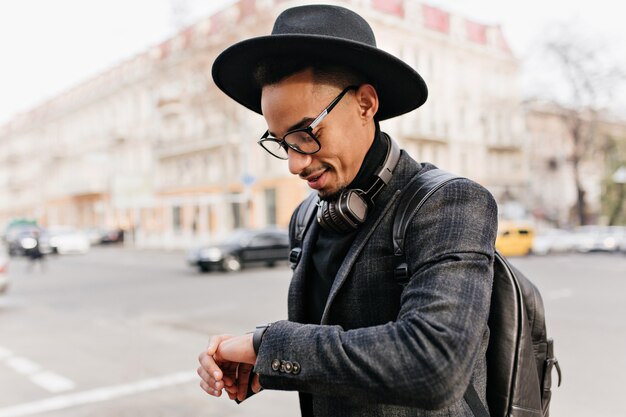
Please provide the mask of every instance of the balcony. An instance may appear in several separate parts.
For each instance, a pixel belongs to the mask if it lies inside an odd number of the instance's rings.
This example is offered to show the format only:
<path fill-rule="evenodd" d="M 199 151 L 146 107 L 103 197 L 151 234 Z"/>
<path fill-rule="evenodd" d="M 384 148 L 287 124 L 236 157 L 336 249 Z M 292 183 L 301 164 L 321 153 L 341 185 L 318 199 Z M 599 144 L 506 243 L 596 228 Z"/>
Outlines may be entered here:
<path fill-rule="evenodd" d="M 212 139 L 208 139 L 198 138 L 199 139 L 187 140 L 182 139 L 178 140 L 172 140 L 161 142 L 155 146 L 155 154 L 158 159 L 167 159 L 217 148 L 224 145 L 224 141 L 216 138 Z"/>
<path fill-rule="evenodd" d="M 487 139 L 486 144 L 489 151 L 498 152 L 521 152 L 523 149 L 523 142 L 514 136 L 506 136 L 498 138 L 491 137 Z"/>
<path fill-rule="evenodd" d="M 160 98 L 157 103 L 156 106 L 160 114 L 163 119 L 169 119 L 176 118 L 185 111 L 185 109 L 179 98 Z"/>

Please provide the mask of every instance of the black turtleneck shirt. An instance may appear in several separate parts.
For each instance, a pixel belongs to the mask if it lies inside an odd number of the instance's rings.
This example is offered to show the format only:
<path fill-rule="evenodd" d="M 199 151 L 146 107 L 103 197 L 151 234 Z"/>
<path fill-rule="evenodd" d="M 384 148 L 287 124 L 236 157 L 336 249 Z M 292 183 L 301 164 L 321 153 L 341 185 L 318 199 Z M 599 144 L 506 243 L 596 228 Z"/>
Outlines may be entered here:
<path fill-rule="evenodd" d="M 335 277 L 356 235 L 357 230 L 346 234 L 340 234 L 320 228 L 312 255 L 311 270 L 306 279 L 306 304 L 307 322 L 319 324 Z M 365 157 L 362 165 L 354 180 L 349 184 L 348 189 L 356 189 L 367 190 L 375 182 L 375 174 L 383 164 L 388 147 L 387 143 L 382 137 L 377 124 L 375 138 Z"/>

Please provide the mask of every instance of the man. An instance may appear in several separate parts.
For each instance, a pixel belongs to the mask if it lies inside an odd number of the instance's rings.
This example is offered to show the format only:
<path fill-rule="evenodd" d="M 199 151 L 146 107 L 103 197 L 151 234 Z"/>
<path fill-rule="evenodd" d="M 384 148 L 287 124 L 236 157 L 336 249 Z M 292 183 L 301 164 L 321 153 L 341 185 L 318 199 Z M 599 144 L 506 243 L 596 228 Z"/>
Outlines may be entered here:
<path fill-rule="evenodd" d="M 208 393 L 218 397 L 225 389 L 231 399 L 241 401 L 259 389 L 299 390 L 303 416 L 472 416 L 463 396 L 470 382 L 485 405 L 485 355 L 489 333 L 487 325 L 492 279 L 497 210 L 494 200 L 484 188 L 466 179 L 454 180 L 432 195 L 409 226 L 405 247 L 411 277 L 406 287 L 399 286 L 394 276 L 395 259 L 392 244 L 392 226 L 399 195 L 411 179 L 435 167 L 417 163 L 380 130 L 378 122 L 410 111 L 425 103 L 428 89 L 420 76 L 404 62 L 376 48 L 373 31 L 361 17 L 345 8 L 319 5 L 288 9 L 277 18 L 271 35 L 242 41 L 223 52 L 214 62 L 213 75 L 217 85 L 234 100 L 263 115 L 269 128 L 258 143 L 276 157 L 287 159 L 290 172 L 306 181 L 320 199 L 318 207 L 302 204 L 293 215 L 290 227 L 295 267 L 289 291 L 289 320 L 276 322 L 243 336 L 220 335 L 211 338 L 208 348 L 199 355 L 201 386 Z M 298 221 L 309 206 L 315 208 L 317 217 L 303 234 Z"/>

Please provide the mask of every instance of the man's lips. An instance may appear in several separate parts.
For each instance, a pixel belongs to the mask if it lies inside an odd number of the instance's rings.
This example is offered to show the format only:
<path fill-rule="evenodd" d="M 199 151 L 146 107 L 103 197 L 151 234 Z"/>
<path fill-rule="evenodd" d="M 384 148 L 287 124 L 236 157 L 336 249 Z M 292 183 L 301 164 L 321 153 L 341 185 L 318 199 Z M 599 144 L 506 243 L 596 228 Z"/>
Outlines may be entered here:
<path fill-rule="evenodd" d="M 309 175 L 303 178 L 303 179 L 307 181 L 308 184 L 311 188 L 316 189 L 322 188 L 323 185 L 325 181 L 325 175 L 327 171 L 326 169 L 323 170 L 315 173 L 311 175 Z"/>

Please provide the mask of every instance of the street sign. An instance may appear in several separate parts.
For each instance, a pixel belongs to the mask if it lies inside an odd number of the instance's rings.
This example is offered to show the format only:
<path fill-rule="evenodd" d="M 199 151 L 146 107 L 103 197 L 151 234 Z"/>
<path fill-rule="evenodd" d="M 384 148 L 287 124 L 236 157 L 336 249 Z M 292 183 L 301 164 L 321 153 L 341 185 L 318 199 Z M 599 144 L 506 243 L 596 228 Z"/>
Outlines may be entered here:
<path fill-rule="evenodd" d="M 256 180 L 257 179 L 253 176 L 249 174 L 244 174 L 243 176 L 242 174 L 241 180 L 244 185 L 249 186 L 253 185 Z"/>

